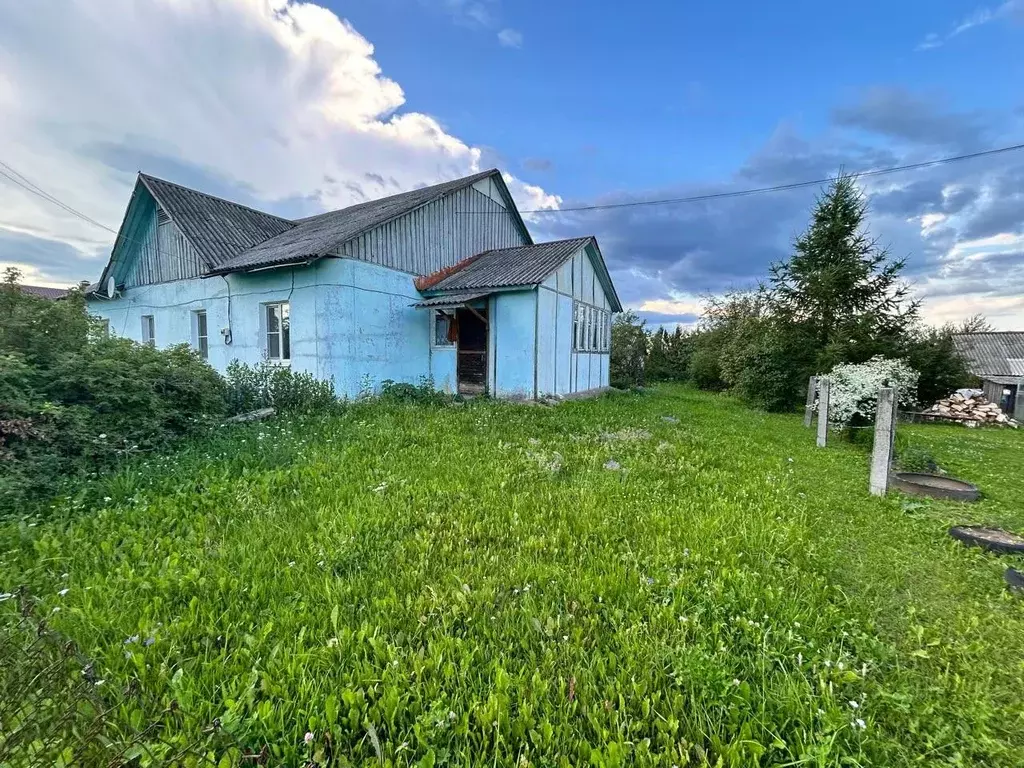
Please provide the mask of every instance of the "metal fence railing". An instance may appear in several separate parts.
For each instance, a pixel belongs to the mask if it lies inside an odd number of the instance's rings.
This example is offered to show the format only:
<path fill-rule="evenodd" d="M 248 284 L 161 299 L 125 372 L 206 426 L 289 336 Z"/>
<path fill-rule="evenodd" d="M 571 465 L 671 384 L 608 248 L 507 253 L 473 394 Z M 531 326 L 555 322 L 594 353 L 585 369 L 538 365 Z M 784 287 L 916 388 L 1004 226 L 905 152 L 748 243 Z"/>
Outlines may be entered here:
<path fill-rule="evenodd" d="M 91 660 L 84 656 L 73 641 L 51 628 L 37 612 L 37 601 L 23 589 L 0 602 L 0 766 L 15 768 L 38 768 L 92 766 L 115 768 L 135 766 L 213 766 L 217 767 L 266 765 L 269 755 L 265 747 L 258 751 L 245 747 L 216 720 L 207 723 L 195 718 L 175 703 L 156 708 L 136 681 L 114 686 L 100 676 Z"/>

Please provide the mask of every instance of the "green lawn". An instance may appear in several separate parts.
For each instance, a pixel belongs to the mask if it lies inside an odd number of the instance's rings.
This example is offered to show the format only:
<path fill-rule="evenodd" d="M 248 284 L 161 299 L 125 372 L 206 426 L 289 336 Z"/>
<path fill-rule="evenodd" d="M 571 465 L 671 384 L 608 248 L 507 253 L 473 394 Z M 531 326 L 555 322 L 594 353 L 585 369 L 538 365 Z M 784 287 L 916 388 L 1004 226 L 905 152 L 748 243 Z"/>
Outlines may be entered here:
<path fill-rule="evenodd" d="M 457 408 L 362 404 L 329 418 L 238 427 L 175 457 L 98 481 L 49 522 L 0 526 L 0 592 L 24 583 L 39 597 L 51 626 L 75 640 L 111 692 L 136 678 L 144 697 L 112 713 L 107 738 L 154 723 L 153 754 L 170 754 L 156 739 L 203 742 L 202 728 L 217 717 L 230 738 L 256 751 L 269 742 L 274 765 L 333 758 L 335 765 L 923 765 L 1024 765 L 1024 606 L 1005 591 L 1001 573 L 1009 560 L 962 548 L 944 533 L 951 522 L 993 523 L 1024 530 L 1024 433 L 917 425 L 903 432 L 957 475 L 980 485 L 987 499 L 973 506 L 868 496 L 865 450 L 839 441 L 819 450 L 798 417 L 755 413 L 725 397 L 666 387 L 646 395 L 625 395 L 549 408 L 479 402 Z M 160 715 L 173 699 L 184 712 Z M 9 620 L 15 600 L 0 603 Z"/>

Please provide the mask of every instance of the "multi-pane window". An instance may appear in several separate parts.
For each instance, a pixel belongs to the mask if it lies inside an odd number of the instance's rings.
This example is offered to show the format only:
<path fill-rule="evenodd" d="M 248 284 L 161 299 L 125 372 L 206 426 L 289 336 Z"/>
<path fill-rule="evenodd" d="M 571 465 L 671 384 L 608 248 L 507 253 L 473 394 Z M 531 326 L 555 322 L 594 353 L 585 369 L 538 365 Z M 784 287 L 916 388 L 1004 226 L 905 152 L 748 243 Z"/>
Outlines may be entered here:
<path fill-rule="evenodd" d="M 610 334 L 611 314 L 606 310 L 576 302 L 574 306 L 573 349 L 579 352 L 608 352 L 610 348 Z"/>
<path fill-rule="evenodd" d="M 193 346 L 203 360 L 208 360 L 209 350 L 209 344 L 207 314 L 205 310 L 197 310 L 192 313 L 192 324 Z"/>
<path fill-rule="evenodd" d="M 448 346 L 453 346 L 455 342 L 452 316 L 440 311 L 435 311 L 433 315 L 432 344 L 437 347 Z"/>
<path fill-rule="evenodd" d="M 155 346 L 155 323 L 153 315 L 144 315 L 141 317 L 142 329 L 142 339 L 143 343 L 151 346 Z"/>
<path fill-rule="evenodd" d="M 290 361 L 290 314 L 288 301 L 264 304 L 265 353 L 268 360 L 278 362 L 285 363 Z"/>

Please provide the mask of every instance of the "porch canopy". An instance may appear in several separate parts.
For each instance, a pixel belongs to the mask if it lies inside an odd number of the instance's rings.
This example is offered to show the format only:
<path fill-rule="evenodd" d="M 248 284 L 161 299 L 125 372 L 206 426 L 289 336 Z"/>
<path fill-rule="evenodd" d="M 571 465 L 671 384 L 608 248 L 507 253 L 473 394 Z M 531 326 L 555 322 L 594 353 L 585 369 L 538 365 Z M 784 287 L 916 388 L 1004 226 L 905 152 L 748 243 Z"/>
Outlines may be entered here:
<path fill-rule="evenodd" d="M 491 291 L 477 292 L 466 292 L 452 293 L 435 296 L 425 299 L 412 305 L 415 308 L 437 310 L 449 310 L 467 307 L 470 303 L 489 296 Z"/>

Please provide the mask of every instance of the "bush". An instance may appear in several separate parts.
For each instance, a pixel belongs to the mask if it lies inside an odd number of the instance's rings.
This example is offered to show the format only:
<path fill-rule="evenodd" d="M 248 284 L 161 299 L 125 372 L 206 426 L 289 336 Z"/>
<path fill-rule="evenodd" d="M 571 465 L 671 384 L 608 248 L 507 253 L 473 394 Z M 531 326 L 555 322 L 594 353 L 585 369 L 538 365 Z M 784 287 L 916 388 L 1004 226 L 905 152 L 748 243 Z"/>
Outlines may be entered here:
<path fill-rule="evenodd" d="M 51 301 L 23 293 L 17 286 L 15 273 L 8 273 L 7 283 L 0 287 L 0 311 L 6 319 L 0 330 L 0 512 L 54 493 L 67 477 L 84 475 L 106 467 L 123 455 L 146 450 L 162 450 L 179 439 L 201 432 L 225 413 L 224 380 L 186 345 L 162 350 L 121 339 L 109 339 L 100 335 L 97 322 L 87 315 L 83 296 L 77 290 L 61 301 Z"/>
<path fill-rule="evenodd" d="M 270 406 L 281 412 L 304 413 L 332 408 L 337 404 L 332 381 L 319 380 L 312 373 L 295 371 L 291 367 L 274 364 L 266 361 L 253 367 L 236 360 L 229 364 L 226 372 L 228 409 L 231 414 L 245 413 Z"/>
<path fill-rule="evenodd" d="M 419 385 L 402 382 L 396 382 L 389 379 L 382 382 L 378 398 L 384 401 L 436 405 L 448 404 L 454 401 L 454 396 L 436 389 L 432 380 L 426 377 L 421 379 Z"/>
<path fill-rule="evenodd" d="M 839 365 L 826 375 L 830 382 L 829 421 L 837 424 L 870 423 L 874 421 L 879 390 L 883 387 L 891 387 L 896 390 L 898 404 L 906 406 L 914 405 L 919 375 L 903 360 L 888 360 L 881 357 L 875 357 L 865 363 Z"/>

